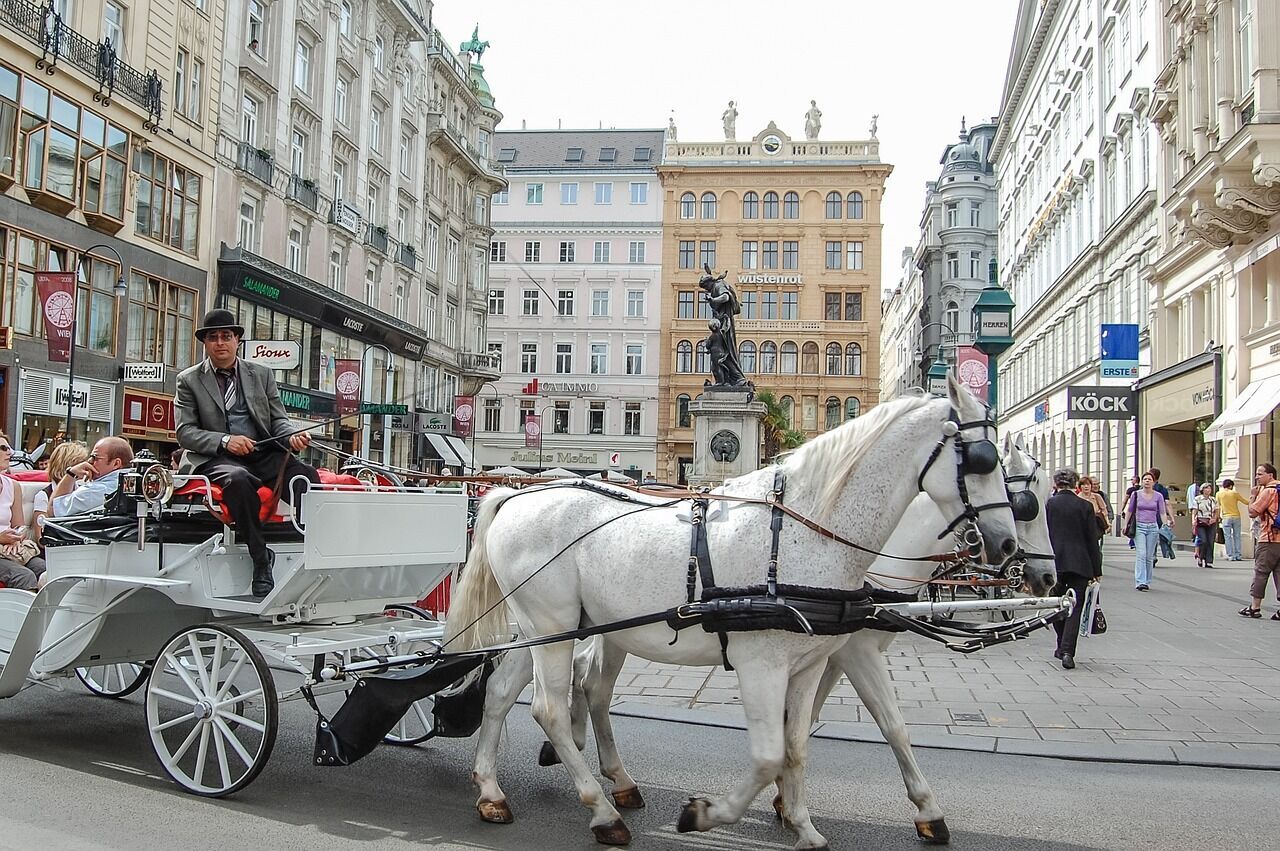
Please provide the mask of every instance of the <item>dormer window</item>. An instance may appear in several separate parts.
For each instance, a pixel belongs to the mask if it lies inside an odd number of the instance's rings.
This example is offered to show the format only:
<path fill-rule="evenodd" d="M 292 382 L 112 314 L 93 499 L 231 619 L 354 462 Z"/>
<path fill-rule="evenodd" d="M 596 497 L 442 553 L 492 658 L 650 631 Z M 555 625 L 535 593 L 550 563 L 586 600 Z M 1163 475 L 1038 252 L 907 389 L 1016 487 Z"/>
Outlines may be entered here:
<path fill-rule="evenodd" d="M 605 147 L 600 149 L 599 160 L 601 162 L 615 162 L 617 158 L 617 149 L 613 147 Z"/>
<path fill-rule="evenodd" d="M 652 155 L 652 148 L 648 146 L 635 147 L 633 159 L 634 162 L 650 162 Z"/>
<path fill-rule="evenodd" d="M 567 149 L 566 162 L 582 162 L 584 157 L 584 149 L 579 147 L 571 147 Z"/>
<path fill-rule="evenodd" d="M 513 163 L 516 159 L 516 149 L 512 148 L 503 148 L 499 150 L 497 157 L 497 161 L 501 163 Z"/>

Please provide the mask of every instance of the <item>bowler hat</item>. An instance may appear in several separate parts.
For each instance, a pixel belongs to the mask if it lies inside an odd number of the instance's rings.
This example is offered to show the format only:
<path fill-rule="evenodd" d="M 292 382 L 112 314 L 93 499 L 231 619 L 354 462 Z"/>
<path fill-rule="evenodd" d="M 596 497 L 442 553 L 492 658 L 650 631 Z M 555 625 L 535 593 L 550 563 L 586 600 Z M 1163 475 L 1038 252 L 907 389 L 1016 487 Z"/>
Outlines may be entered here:
<path fill-rule="evenodd" d="M 209 331 L 218 330 L 231 330 L 239 337 L 244 337 L 244 327 L 238 324 L 235 315 L 229 310 L 219 308 L 208 311 L 205 316 L 201 327 L 197 328 L 194 333 L 195 337 L 202 342 Z"/>

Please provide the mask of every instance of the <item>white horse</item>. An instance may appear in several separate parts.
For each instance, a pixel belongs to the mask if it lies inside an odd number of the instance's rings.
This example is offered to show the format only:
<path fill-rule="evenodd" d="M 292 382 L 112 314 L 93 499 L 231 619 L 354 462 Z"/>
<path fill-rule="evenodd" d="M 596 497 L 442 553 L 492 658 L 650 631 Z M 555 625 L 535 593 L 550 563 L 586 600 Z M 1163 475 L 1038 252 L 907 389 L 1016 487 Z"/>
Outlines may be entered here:
<path fill-rule="evenodd" d="M 481 505 L 472 549 L 447 621 L 447 649 L 459 652 L 488 644 L 508 633 L 505 604 L 509 604 L 524 636 L 542 636 L 573 630 L 583 623 L 606 624 L 677 607 L 684 604 L 689 531 L 674 510 L 618 501 L 574 487 L 550 487 L 519 492 L 503 489 L 489 494 Z M 1016 537 L 984 407 L 952 380 L 945 399 L 918 397 L 893 401 L 810 442 L 784 463 L 787 507 L 871 551 L 879 550 L 914 495 L 911 483 L 930 495 L 946 516 L 975 518 L 991 561 L 1001 562 L 1016 550 Z M 815 636 L 772 630 L 731 634 L 725 656 L 737 671 L 750 739 L 752 770 L 729 794 L 717 800 L 693 799 L 684 807 L 678 829 L 699 830 L 736 822 L 763 785 L 782 775 L 788 821 L 800 837 L 796 848 L 825 848 L 825 840 L 812 825 L 805 803 L 804 778 L 810 712 L 827 656 L 845 641 L 845 636 Z M 583 803 L 592 810 L 591 827 L 598 841 L 609 844 L 628 843 L 631 834 L 574 745 L 568 700 L 573 672 L 573 643 L 562 642 L 532 648 L 535 685 L 532 713 L 563 760 Z M 860 549 L 850 549 L 795 522 L 786 522 L 780 536 L 780 581 L 793 585 L 842 590 L 859 589 L 872 556 Z M 720 519 L 705 526 L 718 586 L 746 586 L 761 583 L 771 542 L 765 509 L 726 502 Z M 611 634 L 609 642 L 622 652 L 672 664 L 715 665 L 723 658 L 717 637 L 694 629 L 678 633 L 659 623 Z M 732 480 L 714 493 L 763 500 L 774 490 L 774 467 Z M 489 766 L 483 766 L 478 752 L 475 779 L 481 790 L 479 809 L 506 801 Z"/>

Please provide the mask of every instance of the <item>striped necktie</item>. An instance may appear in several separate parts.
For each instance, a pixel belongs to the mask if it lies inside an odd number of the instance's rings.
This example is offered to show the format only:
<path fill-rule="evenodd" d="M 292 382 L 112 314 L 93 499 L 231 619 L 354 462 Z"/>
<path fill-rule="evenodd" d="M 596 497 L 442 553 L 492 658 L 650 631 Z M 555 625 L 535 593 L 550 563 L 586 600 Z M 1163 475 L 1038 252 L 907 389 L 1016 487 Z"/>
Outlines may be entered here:
<path fill-rule="evenodd" d="M 219 369 L 215 371 L 223 380 L 224 406 L 225 410 L 230 411 L 236 403 L 236 375 L 234 369 Z"/>

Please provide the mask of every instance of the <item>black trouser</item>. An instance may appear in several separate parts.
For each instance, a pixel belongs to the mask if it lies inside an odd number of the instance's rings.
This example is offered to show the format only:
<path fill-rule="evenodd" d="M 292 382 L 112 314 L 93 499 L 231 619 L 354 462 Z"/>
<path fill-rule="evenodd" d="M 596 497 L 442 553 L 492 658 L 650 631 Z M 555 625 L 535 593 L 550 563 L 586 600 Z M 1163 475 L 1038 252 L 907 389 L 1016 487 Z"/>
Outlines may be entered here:
<path fill-rule="evenodd" d="M 1089 577 L 1073 573 L 1058 573 L 1058 583 L 1050 594 L 1054 596 L 1060 596 L 1072 589 L 1075 593 L 1075 604 L 1069 617 L 1054 624 L 1058 637 L 1057 648 L 1062 654 L 1075 655 L 1081 620 L 1085 590 L 1090 580 Z"/>
<path fill-rule="evenodd" d="M 1202 525 L 1197 526 L 1196 548 L 1197 554 L 1205 565 L 1213 565 L 1218 524 Z"/>
<path fill-rule="evenodd" d="M 266 566 L 268 557 L 260 517 L 262 504 L 257 491 L 259 487 L 275 488 L 283 464 L 287 465 L 279 497 L 297 507 L 297 497 L 289 491 L 289 484 L 294 477 L 303 476 L 313 484 L 319 484 L 319 477 L 315 470 L 292 454 L 276 450 L 257 450 L 246 456 L 222 455 L 208 461 L 195 470 L 197 474 L 206 476 L 222 489 L 222 500 L 230 514 L 237 534 L 247 547 L 256 567 Z"/>

